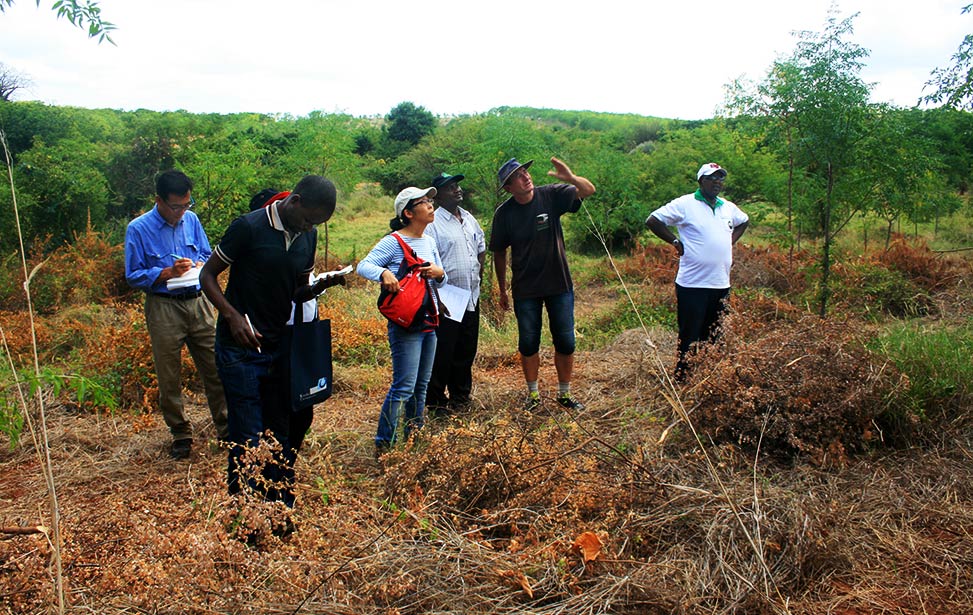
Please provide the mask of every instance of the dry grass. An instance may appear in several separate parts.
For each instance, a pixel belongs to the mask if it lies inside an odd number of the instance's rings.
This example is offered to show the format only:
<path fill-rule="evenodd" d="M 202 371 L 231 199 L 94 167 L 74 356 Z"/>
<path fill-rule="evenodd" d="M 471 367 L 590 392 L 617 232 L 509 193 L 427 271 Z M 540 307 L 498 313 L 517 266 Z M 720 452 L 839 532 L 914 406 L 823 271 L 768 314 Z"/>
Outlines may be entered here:
<path fill-rule="evenodd" d="M 483 337 L 475 371 L 475 406 L 465 417 L 432 421 L 419 439 L 376 462 L 372 458 L 375 420 L 390 377 L 382 322 L 375 319 L 373 289 L 356 282 L 323 302 L 336 327 L 336 395 L 320 408 L 298 463 L 297 532 L 282 541 L 269 532 L 283 511 L 225 494 L 225 452 L 206 440 L 214 435 L 197 385 L 188 388 L 198 443 L 188 463 L 167 458 L 168 432 L 152 406 L 154 389 L 137 306 L 103 300 L 97 309 L 65 307 L 37 322 L 41 344 L 53 357 L 83 352 L 90 375 L 120 374 L 123 411 L 109 416 L 47 400 L 52 465 L 61 504 L 64 573 L 70 613 L 320 613 L 398 615 L 426 613 L 575 614 L 973 614 L 973 437 L 968 420 L 942 424 L 921 448 L 889 450 L 865 443 L 861 406 L 872 406 L 884 365 L 851 343 L 869 335 L 863 320 L 813 322 L 790 300 L 807 289 L 798 267 L 773 250 L 743 249 L 736 274 L 747 287 L 732 298 L 745 330 L 700 367 L 701 377 L 676 391 L 665 376 L 674 359 L 675 335 L 669 328 L 625 331 L 606 347 L 577 353 L 574 392 L 588 403 L 585 411 L 571 415 L 552 402 L 553 359 L 547 343 L 542 346 L 543 410 L 527 416 L 520 409 L 523 385 L 509 317 L 485 301 Z M 0 612 L 34 614 L 56 612 L 52 550 L 45 531 L 28 533 L 48 519 L 46 489 L 30 437 L 0 451 Z M 928 251 L 903 246 L 887 257 L 898 270 L 932 292 L 940 315 L 962 320 L 973 313 L 967 264 L 931 269 Z M 629 284 L 642 284 L 648 302 L 669 300 L 675 266 L 671 253 L 649 245 L 619 264 Z M 618 305 L 617 292 L 610 285 L 586 284 L 578 320 L 598 318 Z M 0 320 L 18 362 L 29 342 L 17 314 L 0 313 Z M 697 441 L 672 409 L 678 393 L 703 437 Z M 793 412 L 788 431 L 759 417 L 766 409 Z M 840 430 L 838 464 L 822 463 L 835 424 Z M 719 422 L 735 417 L 746 427 L 724 440 Z M 865 402 L 852 407 L 855 390 Z"/>
<path fill-rule="evenodd" d="M 51 448 L 62 508 L 65 572 L 72 613 L 522 613 L 550 615 L 588 613 L 969 613 L 973 589 L 973 463 L 968 437 L 955 434 L 934 450 L 910 450 L 861 458 L 834 469 L 782 464 L 730 445 L 708 447 L 727 490 L 723 492 L 695 445 L 679 437 L 657 444 L 671 414 L 661 392 L 657 360 L 643 333 L 629 332 L 597 356 L 579 356 L 577 391 L 592 402 L 584 413 L 573 416 L 552 407 L 528 417 L 518 410 L 520 377 L 516 362 L 485 354 L 477 374 L 477 408 L 467 417 L 433 423 L 418 442 L 385 458 L 381 467 L 371 459 L 374 423 L 384 387 L 348 386 L 320 409 L 299 464 L 298 532 L 283 541 L 266 534 L 254 548 L 236 539 L 241 523 L 260 529 L 275 513 L 225 496 L 223 451 L 200 443 L 188 464 L 167 459 L 165 427 L 153 414 L 134 424 L 127 416 L 99 417 L 62 410 L 50 412 Z M 54 601 L 45 535 L 7 535 L 0 543 L 0 608 L 12 613 L 47 613 Z M 44 487 L 32 450 L 0 452 L 1 527 L 38 525 L 44 508 Z M 601 539 L 593 557 L 571 545 L 587 531 Z M 671 332 L 653 330 L 649 336 L 667 357 L 673 344 Z M 198 402 L 192 412 L 202 435 L 213 433 Z"/>

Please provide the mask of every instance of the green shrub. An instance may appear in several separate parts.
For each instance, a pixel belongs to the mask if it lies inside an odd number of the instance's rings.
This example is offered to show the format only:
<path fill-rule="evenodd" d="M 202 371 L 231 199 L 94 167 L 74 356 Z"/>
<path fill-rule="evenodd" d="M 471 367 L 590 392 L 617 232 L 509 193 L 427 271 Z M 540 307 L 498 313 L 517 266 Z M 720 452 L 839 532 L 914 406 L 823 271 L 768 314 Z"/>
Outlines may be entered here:
<path fill-rule="evenodd" d="M 907 323 L 895 326 L 869 344 L 876 351 L 887 357 L 910 378 L 909 395 L 916 405 L 924 410 L 926 417 L 933 418 L 955 419 L 957 414 L 969 408 L 973 397 L 973 321 L 961 325 L 949 327 L 937 322 L 934 328 L 923 324 Z"/>
<path fill-rule="evenodd" d="M 21 408 L 20 397 L 15 384 L 14 376 L 9 367 L 6 356 L 0 356 L 4 360 L 0 364 L 0 433 L 7 437 L 12 447 L 16 446 L 23 428 L 23 414 Z"/>
<path fill-rule="evenodd" d="M 871 315 L 890 315 L 896 317 L 913 317 L 926 315 L 934 312 L 935 306 L 928 291 L 917 284 L 901 271 L 889 269 L 882 265 L 861 260 L 856 262 L 836 264 L 833 269 L 832 305 L 859 313 Z"/>

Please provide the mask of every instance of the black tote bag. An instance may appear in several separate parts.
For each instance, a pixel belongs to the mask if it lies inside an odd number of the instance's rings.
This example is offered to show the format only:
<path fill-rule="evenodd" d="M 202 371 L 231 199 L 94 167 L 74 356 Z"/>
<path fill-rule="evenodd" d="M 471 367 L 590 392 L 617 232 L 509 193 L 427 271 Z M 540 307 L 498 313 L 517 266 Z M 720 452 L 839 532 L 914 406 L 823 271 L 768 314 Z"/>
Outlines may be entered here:
<path fill-rule="evenodd" d="M 289 373 L 291 405 L 292 411 L 298 411 L 323 402 L 332 395 L 333 387 L 332 345 L 330 320 L 315 319 L 308 322 L 303 322 L 301 306 L 297 305 L 295 311 L 295 320 L 292 326 L 287 327 L 284 338 L 284 357 Z"/>

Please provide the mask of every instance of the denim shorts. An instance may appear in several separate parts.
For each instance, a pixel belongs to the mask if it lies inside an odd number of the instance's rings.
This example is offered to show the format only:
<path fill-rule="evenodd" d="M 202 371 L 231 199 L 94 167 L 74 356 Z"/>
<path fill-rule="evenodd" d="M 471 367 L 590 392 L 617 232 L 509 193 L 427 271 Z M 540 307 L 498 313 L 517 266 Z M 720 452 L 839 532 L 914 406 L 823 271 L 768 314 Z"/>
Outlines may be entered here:
<path fill-rule="evenodd" d="M 518 351 L 525 357 L 532 356 L 539 351 L 542 319 L 542 306 L 546 306 L 554 348 L 558 354 L 571 355 L 575 350 L 574 305 L 574 294 L 572 290 L 561 294 L 538 298 L 514 299 L 514 311 L 517 319 L 519 336 Z"/>

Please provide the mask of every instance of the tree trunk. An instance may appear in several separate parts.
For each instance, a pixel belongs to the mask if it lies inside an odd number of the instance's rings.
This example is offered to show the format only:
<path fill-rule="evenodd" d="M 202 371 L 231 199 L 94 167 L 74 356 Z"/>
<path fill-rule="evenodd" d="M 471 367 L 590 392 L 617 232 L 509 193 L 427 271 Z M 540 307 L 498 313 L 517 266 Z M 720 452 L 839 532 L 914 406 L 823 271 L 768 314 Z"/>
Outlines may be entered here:
<path fill-rule="evenodd" d="M 792 225 L 793 215 L 793 189 L 794 159 L 791 138 L 791 129 L 788 124 L 787 130 L 788 158 L 787 201 L 787 223 L 788 235 L 790 243 L 789 259 L 788 260 L 791 270 L 793 270 L 794 244 L 795 245 Z M 800 239 L 798 235 L 797 245 L 799 250 Z"/>
<path fill-rule="evenodd" d="M 866 216 L 864 211 L 862 212 L 863 234 L 863 253 L 868 253 L 868 229 Z"/>
<path fill-rule="evenodd" d="M 822 253 L 822 273 L 819 303 L 819 316 L 823 318 L 826 314 L 829 297 L 830 259 L 830 251 L 832 239 L 830 224 L 832 205 L 832 196 L 834 184 L 834 177 L 832 165 L 829 160 L 827 168 L 828 175 L 826 193 L 821 219 L 824 241 Z"/>

